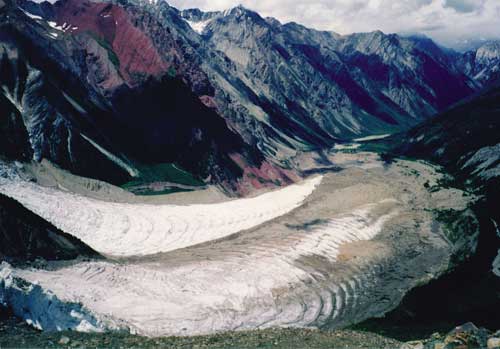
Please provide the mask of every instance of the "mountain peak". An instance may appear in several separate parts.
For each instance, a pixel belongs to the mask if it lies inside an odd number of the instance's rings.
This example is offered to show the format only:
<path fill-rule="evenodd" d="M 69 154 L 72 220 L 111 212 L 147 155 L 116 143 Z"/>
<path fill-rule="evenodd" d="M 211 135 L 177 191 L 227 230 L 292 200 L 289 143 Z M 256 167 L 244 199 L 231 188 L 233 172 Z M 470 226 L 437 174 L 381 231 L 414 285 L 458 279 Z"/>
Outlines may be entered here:
<path fill-rule="evenodd" d="M 222 16 L 226 17 L 229 16 L 241 17 L 242 16 L 248 16 L 252 18 L 258 18 L 262 19 L 262 17 L 256 12 L 252 10 L 247 8 L 241 4 L 240 4 L 235 7 L 226 10 L 222 12 Z"/>
<path fill-rule="evenodd" d="M 251 11 L 245 7 L 241 4 L 240 4 L 234 7 L 229 10 L 232 13 L 243 13 L 249 11 Z"/>
<path fill-rule="evenodd" d="M 277 19 L 273 17 L 266 17 L 265 19 L 267 22 L 268 23 L 272 26 L 276 26 L 277 27 L 282 25 L 282 23 Z"/>
<path fill-rule="evenodd" d="M 258 13 L 247 8 L 240 4 L 235 7 L 222 11 L 205 12 L 201 10 L 196 8 L 183 10 L 179 12 L 183 18 L 191 24 L 199 24 L 203 22 L 206 26 L 211 20 L 228 17 L 232 17 L 239 18 L 243 16 L 264 21 L 264 20 Z M 199 32 L 200 30 L 194 29 Z"/>
<path fill-rule="evenodd" d="M 491 41 L 486 43 L 479 48 L 476 53 L 476 59 L 483 61 L 500 59 L 500 41 Z"/>

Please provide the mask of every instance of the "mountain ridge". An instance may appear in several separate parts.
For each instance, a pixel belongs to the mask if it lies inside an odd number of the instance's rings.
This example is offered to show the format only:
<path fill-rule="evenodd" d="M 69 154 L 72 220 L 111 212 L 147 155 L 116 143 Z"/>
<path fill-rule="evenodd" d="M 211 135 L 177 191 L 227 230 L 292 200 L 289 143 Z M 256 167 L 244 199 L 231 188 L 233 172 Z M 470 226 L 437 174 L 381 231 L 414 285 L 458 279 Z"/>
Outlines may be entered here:
<path fill-rule="evenodd" d="M 423 97 L 426 103 L 410 107 L 409 94 L 407 90 L 388 85 L 382 86 L 389 90 L 384 94 L 379 93 L 380 88 L 367 88 L 366 83 L 381 77 L 370 72 L 364 60 L 381 59 L 380 64 L 374 63 L 379 74 L 388 69 L 387 64 L 391 60 L 410 53 L 405 51 L 411 43 L 396 35 L 386 35 L 379 31 L 341 36 L 332 32 L 318 31 L 293 23 L 281 24 L 272 20 L 272 25 L 253 11 L 239 7 L 229 11 L 209 13 L 211 20 L 204 26 L 203 38 L 215 44 L 215 48 L 227 54 L 245 68 L 249 62 L 248 57 L 263 50 L 270 52 L 277 50 L 282 57 L 281 60 L 262 55 L 255 58 L 248 70 L 247 75 L 258 75 L 259 64 L 268 64 L 269 68 L 281 65 L 287 66 L 287 58 L 305 55 L 301 61 L 301 66 L 310 65 L 323 76 L 317 77 L 323 81 L 330 81 L 329 90 L 336 90 L 337 96 L 342 96 L 342 92 L 348 92 L 347 99 L 359 105 L 361 111 L 351 110 L 349 115 L 362 114 L 367 111 L 372 113 L 372 120 L 379 118 L 384 124 L 397 124 L 393 117 L 394 113 L 402 114 L 408 119 L 408 113 L 416 118 L 417 110 L 424 110 L 423 114 L 433 115 L 437 110 L 442 110 L 443 105 L 430 106 L 427 101 L 431 101 L 429 95 Z M 450 85 L 461 86 L 462 92 L 458 92 L 442 103 L 448 105 L 459 100 L 472 91 L 464 92 L 474 83 L 464 80 L 460 83 L 456 82 Z M 417 56 L 412 63 L 416 66 L 420 64 L 423 71 L 431 69 L 442 69 L 433 74 L 440 74 L 443 80 L 455 79 L 454 74 L 442 76 L 446 69 L 441 68 L 443 63 L 427 67 L 418 62 L 426 58 Z M 251 23 L 246 25 L 248 32 L 242 32 L 235 23 L 228 29 L 230 18 L 235 17 L 235 21 L 245 18 L 244 14 L 248 14 L 247 20 L 252 19 Z M 180 13 L 191 21 L 196 19 L 206 21 L 206 17 L 203 12 L 186 10 Z M 343 118 L 340 111 L 342 108 L 338 106 L 328 109 L 329 116 L 338 122 Z M 431 91 L 424 80 L 419 88 L 412 88 L 413 94 L 422 94 Z M 252 29 L 257 35 L 266 35 L 258 39 L 259 43 L 247 41 L 252 37 Z M 403 56 L 397 69 L 402 70 L 408 63 L 408 58 Z M 309 76 L 296 67 L 292 67 L 292 71 L 299 76 Z M 379 97 L 374 99 L 366 94 L 361 97 L 363 89 L 368 90 L 371 95 Z M 333 70 L 330 66 L 325 66 L 324 62 L 341 66 Z M 358 72 L 354 77 L 350 72 L 352 68 L 365 71 Z M 307 106 L 306 111 L 318 111 L 312 106 Z M 397 71 L 393 75 L 401 77 L 402 72 Z M 347 66 L 346 72 L 342 71 L 341 65 Z M 344 123 L 349 123 L 348 117 L 344 116 Z M 306 44 L 307 46 L 293 47 L 289 46 Z M 401 120 L 401 115 L 398 121 L 403 123 L 408 120 Z M 266 77 L 267 80 L 273 80 L 272 76 Z M 282 86 L 274 90 L 284 90 Z M 353 131 L 352 123 L 348 130 Z M 235 33 L 231 41 L 227 40 Z M 438 85 L 435 91 L 441 91 Z M 358 86 L 365 79 L 364 85 Z M 391 111 L 383 112 L 380 108 Z M 321 125 L 328 130 L 328 125 Z M 330 126 L 330 133 L 335 133 Z M 308 51 L 300 52 L 300 48 Z M 275 40 L 269 39 L 270 34 Z M 376 57 L 369 57 L 375 53 Z"/>
<path fill-rule="evenodd" d="M 283 24 L 240 6 L 224 12 L 180 11 L 161 1 L 132 0 L 88 1 L 60 0 L 53 4 L 46 2 L 39 4 L 26 0 L 8 1 L 9 12 L 15 11 L 18 20 L 4 37 L 10 56 L 20 55 L 34 75 L 42 77 L 43 82 L 26 91 L 26 78 L 19 70 L 8 68 L 20 64 L 5 53 L 3 66 L 13 82 L 3 87 L 4 101 L 17 111 L 17 121 L 11 125 L 13 131 L 24 122 L 28 136 L 23 136 L 30 145 L 35 160 L 46 158 L 75 173 L 120 184 L 130 180 L 143 164 L 176 163 L 208 183 L 221 185 L 230 192 L 248 193 L 255 189 L 291 183 L 302 175 L 290 159 L 303 152 L 327 149 L 342 140 L 375 133 L 391 133 L 406 129 L 472 94 L 480 87 L 451 63 L 451 56 L 432 42 L 385 34 L 379 31 L 346 36 L 310 29 L 295 23 Z M 86 154 L 91 154 L 105 171 L 97 171 Z M 207 20 L 201 35 L 191 27 Z M 22 114 L 18 111 L 22 101 L 31 101 Z M 35 95 L 42 97 L 43 105 L 35 103 Z M 20 43 L 29 49 L 19 51 Z"/>

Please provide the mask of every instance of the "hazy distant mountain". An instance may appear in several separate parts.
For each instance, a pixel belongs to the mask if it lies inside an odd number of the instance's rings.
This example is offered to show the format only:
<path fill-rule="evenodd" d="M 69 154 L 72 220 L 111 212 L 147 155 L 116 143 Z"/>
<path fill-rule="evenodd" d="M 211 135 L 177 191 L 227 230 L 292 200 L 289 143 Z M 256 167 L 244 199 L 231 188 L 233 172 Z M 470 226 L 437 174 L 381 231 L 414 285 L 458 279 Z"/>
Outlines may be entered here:
<path fill-rule="evenodd" d="M 462 57 L 458 60 L 461 71 L 462 70 L 469 76 L 483 85 L 488 85 L 500 78 L 500 41 L 489 41 L 484 43 L 476 49 L 471 51 L 465 52 Z"/>

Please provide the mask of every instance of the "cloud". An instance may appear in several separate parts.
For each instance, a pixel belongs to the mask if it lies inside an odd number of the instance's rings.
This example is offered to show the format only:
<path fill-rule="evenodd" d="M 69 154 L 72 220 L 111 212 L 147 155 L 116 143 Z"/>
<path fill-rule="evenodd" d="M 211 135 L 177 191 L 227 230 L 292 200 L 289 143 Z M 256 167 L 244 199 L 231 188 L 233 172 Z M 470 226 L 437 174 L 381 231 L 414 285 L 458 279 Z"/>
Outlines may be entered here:
<path fill-rule="evenodd" d="M 498 20 L 500 13 L 500 0 L 340 0 L 166 0 L 172 5 L 179 8 L 185 8 L 196 7 L 205 10 L 223 10 L 241 4 L 260 13 L 264 16 L 272 16 L 283 22 L 294 21 L 318 29 L 335 31 L 342 34 L 380 30 L 389 33 L 399 32 L 410 33 L 421 33 L 427 35 L 446 46 L 454 46 L 456 42 L 466 39 L 493 38 L 500 38 L 500 26 Z"/>
<path fill-rule="evenodd" d="M 454 9 L 458 12 L 464 13 L 468 13 L 476 11 L 481 9 L 484 5 L 485 1 L 477 0 L 445 0 L 445 7 L 453 8 Z"/>

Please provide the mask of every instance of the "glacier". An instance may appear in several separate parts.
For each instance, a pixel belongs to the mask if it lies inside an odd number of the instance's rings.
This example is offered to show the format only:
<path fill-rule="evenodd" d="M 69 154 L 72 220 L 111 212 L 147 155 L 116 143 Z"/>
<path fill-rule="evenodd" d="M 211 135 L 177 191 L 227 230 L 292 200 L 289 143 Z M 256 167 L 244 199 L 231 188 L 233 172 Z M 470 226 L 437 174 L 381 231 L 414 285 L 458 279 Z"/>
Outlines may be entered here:
<path fill-rule="evenodd" d="M 375 204 L 362 207 L 349 214 L 341 215 L 307 233 L 297 233 L 280 242 L 273 234 L 250 245 L 238 238 L 233 242 L 234 248 L 223 243 L 206 248 L 193 248 L 190 259 L 183 261 L 182 265 L 152 262 L 124 264 L 107 261 L 86 262 L 52 271 L 32 269 L 11 269 L 10 276 L 24 280 L 30 284 L 30 291 L 12 293 L 15 288 L 12 283 L 0 287 L 0 293 L 10 294 L 14 300 L 9 303 L 17 314 L 45 329 L 59 328 L 81 330 L 82 324 L 70 314 L 74 312 L 82 313 L 80 308 L 87 311 L 79 317 L 88 318 L 86 330 L 121 329 L 142 335 L 150 336 L 207 334 L 221 331 L 291 325 L 305 327 L 323 322 L 336 320 L 337 316 L 342 316 L 340 310 L 357 297 L 356 293 L 348 296 L 353 299 L 338 300 L 347 285 L 334 283 L 326 276 L 326 286 L 293 262 L 302 256 L 318 255 L 332 263 L 336 262 L 341 244 L 371 239 L 380 232 L 385 222 L 397 213 L 397 201 L 388 200 Z M 40 290 L 50 290 L 52 299 L 57 299 L 57 314 L 50 307 L 49 297 Z M 386 213 L 374 219 L 371 211 L 386 205 Z M 309 285 L 324 289 L 317 294 L 304 285 Z M 358 283 L 357 287 L 362 287 L 363 278 L 349 281 Z M 76 311 L 73 304 L 82 304 Z M 317 315 L 324 312 L 321 320 Z"/>
<path fill-rule="evenodd" d="M 437 209 L 464 209 L 469 199 L 459 190 L 444 189 L 430 193 L 423 184 L 436 184 L 441 175 L 436 168 L 423 163 L 398 161 L 388 168 L 371 155 L 337 152 L 328 156 L 343 170 L 311 177 L 293 185 L 253 197 L 205 204 L 182 205 L 109 202 L 23 180 L 18 172 L 22 167 L 0 165 L 0 192 L 11 197 L 64 231 L 80 239 L 107 257 L 103 260 L 77 260 L 70 262 L 52 262 L 46 267 L 29 267 L 0 264 L 0 302 L 10 307 L 16 315 L 37 328 L 49 331 L 69 329 L 79 331 L 123 331 L 151 337 L 174 335 L 186 336 L 275 327 L 317 327 L 339 328 L 385 313 L 397 305 L 409 289 L 433 279 L 448 270 L 453 247 L 431 213 Z M 301 158 L 305 167 L 308 159 Z"/>
<path fill-rule="evenodd" d="M 309 180 L 252 198 L 233 200 L 216 204 L 170 205 L 159 205 L 115 203 L 89 198 L 54 188 L 48 188 L 17 178 L 0 178 L 0 193 L 15 199 L 27 208 L 60 229 L 74 236 L 101 253 L 113 256 L 127 256 L 144 255 L 170 251 L 226 237 L 237 232 L 251 228 L 287 213 L 296 208 L 312 193 L 321 180 L 319 176 Z"/>

